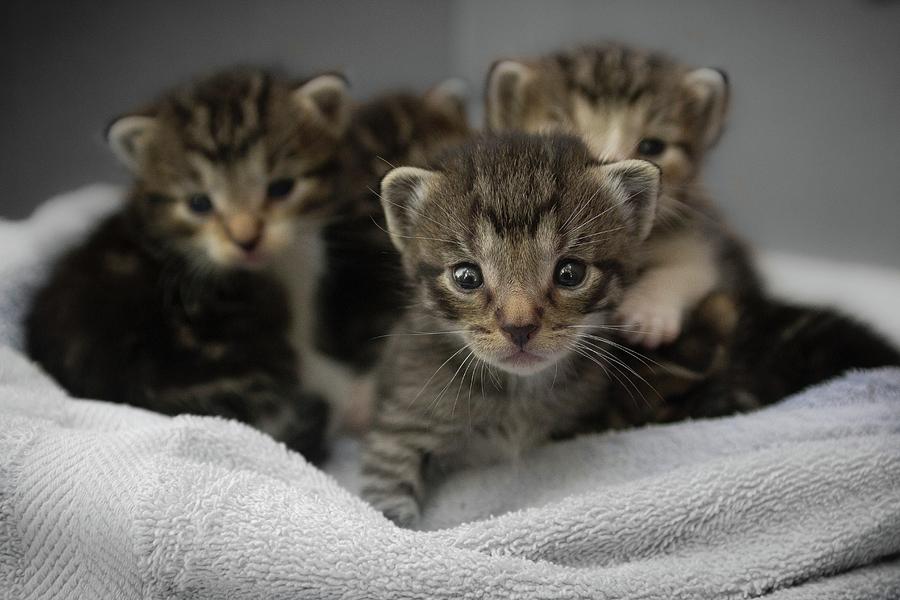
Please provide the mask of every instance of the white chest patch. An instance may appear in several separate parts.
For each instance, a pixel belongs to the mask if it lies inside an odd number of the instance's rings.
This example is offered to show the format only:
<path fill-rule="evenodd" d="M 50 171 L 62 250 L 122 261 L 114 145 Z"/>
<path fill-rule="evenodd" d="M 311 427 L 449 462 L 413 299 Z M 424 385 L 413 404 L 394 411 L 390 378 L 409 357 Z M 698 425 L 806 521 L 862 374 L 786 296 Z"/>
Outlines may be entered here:
<path fill-rule="evenodd" d="M 334 411 L 333 426 L 356 430 L 365 426 L 368 420 L 368 407 L 371 401 L 371 387 L 369 377 L 360 377 L 344 365 L 317 350 L 316 341 L 318 314 L 316 303 L 320 278 L 325 267 L 326 259 L 320 226 L 308 225 L 299 230 L 294 243 L 273 265 L 275 274 L 288 290 L 291 313 L 291 328 L 289 338 L 297 353 L 299 372 L 303 389 L 320 395 L 328 401 Z"/>

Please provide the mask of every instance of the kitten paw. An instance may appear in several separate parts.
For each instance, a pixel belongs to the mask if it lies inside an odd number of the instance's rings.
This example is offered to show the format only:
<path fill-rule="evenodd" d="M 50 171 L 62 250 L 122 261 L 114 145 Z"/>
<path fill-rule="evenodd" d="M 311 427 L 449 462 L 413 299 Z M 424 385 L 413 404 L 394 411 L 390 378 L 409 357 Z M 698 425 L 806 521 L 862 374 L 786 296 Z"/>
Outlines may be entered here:
<path fill-rule="evenodd" d="M 420 509 L 419 504 L 414 497 L 402 495 L 376 496 L 364 492 L 363 495 L 368 501 L 386 517 L 400 527 L 409 528 L 417 524 L 420 518 Z"/>
<path fill-rule="evenodd" d="M 636 294 L 627 294 L 618 311 L 618 321 L 625 327 L 624 336 L 630 343 L 652 349 L 675 340 L 681 331 L 682 323 L 682 311 L 680 306 L 646 295 Z"/>

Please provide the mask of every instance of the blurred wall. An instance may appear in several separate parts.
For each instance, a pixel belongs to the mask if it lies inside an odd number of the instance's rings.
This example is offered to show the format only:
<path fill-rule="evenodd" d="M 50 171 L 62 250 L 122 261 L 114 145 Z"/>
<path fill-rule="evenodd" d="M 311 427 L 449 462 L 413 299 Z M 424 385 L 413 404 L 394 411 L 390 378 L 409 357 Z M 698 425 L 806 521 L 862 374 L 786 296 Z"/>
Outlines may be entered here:
<path fill-rule="evenodd" d="M 108 118 L 142 103 L 161 89 L 198 71 L 236 62 L 278 64 L 296 73 L 343 67 L 351 77 L 357 98 L 398 84 L 422 88 L 449 75 L 460 75 L 472 82 L 475 110 L 480 115 L 481 82 L 488 65 L 497 57 L 537 53 L 578 42 L 613 38 L 665 50 L 692 64 L 724 67 L 735 86 L 730 128 L 709 160 L 707 182 L 736 228 L 755 244 L 781 250 L 900 266 L 900 191 L 895 183 L 900 157 L 900 2 L 884 0 L 757 0 L 748 3 L 735 0 L 575 0 L 571 1 L 517 0 L 243 1 L 237 0 L 59 2 L 6 0 L 0 8 L 0 61 L 6 89 L 0 99 L 0 216 L 23 216 L 47 196 L 93 180 L 123 180 L 99 136 Z"/>
<path fill-rule="evenodd" d="M 0 216 L 21 217 L 50 195 L 96 180 L 126 181 L 126 174 L 114 161 L 101 137 L 104 127 L 114 117 L 146 103 L 164 89 L 199 72 L 238 63 L 280 66 L 290 73 L 302 75 L 330 69 L 343 69 L 351 78 L 354 96 L 363 97 L 377 90 L 402 85 L 424 88 L 449 73 L 451 4 L 413 0 L 374 2 L 271 0 L 257 2 L 237 0 L 1 0 L 0 5 L 0 69 L 3 85 L 0 109 Z"/>
<path fill-rule="evenodd" d="M 578 42 L 613 39 L 662 49 L 691 64 L 722 67 L 729 73 L 734 91 L 730 126 L 707 164 L 707 183 L 736 228 L 756 245 L 782 250 L 900 266 L 900 41 L 900 2 L 861 0 L 753 0 L 681 0 L 677 2 L 636 0 L 549 2 L 537 0 L 461 0 L 457 14 L 454 63 L 463 76 L 479 81 L 494 58 L 538 53 Z"/>

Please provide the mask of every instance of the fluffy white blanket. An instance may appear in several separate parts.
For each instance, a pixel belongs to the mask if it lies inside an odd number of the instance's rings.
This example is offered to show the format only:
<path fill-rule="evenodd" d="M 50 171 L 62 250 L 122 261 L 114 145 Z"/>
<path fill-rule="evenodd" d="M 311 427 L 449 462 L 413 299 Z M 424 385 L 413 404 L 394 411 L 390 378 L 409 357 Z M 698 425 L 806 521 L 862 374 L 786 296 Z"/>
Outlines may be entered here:
<path fill-rule="evenodd" d="M 424 531 L 401 531 L 355 496 L 356 448 L 343 440 L 328 473 L 317 470 L 279 444 L 243 425 L 218 419 L 186 416 L 174 419 L 123 406 L 70 398 L 19 353 L 21 312 L 49 257 L 116 201 L 114 188 L 95 188 L 46 208 L 26 223 L 0 225 L 0 598 L 343 598 L 592 598 L 716 598 L 851 599 L 900 598 L 900 368 L 852 374 L 754 414 L 579 438 L 538 449 L 517 462 L 457 473 L 438 487 L 425 508 Z"/>

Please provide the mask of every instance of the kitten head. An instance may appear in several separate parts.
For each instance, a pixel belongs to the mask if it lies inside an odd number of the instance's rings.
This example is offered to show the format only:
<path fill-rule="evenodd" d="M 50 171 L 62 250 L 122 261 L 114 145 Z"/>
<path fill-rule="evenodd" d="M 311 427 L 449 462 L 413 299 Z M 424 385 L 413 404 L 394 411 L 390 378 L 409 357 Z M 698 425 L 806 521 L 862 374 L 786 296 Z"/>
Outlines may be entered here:
<path fill-rule="evenodd" d="M 414 284 L 424 310 L 462 337 L 478 357 L 509 372 L 523 374 L 538 372 L 572 352 L 585 326 L 601 326 L 620 300 L 625 283 L 633 277 L 641 244 L 653 224 L 659 186 L 659 169 L 651 163 L 634 159 L 606 164 L 596 161 L 582 142 L 573 136 L 507 134 L 475 140 L 449 153 L 434 171 L 405 166 L 390 171 L 381 184 L 382 202 L 392 240 L 403 256 L 404 268 Z"/>
<path fill-rule="evenodd" d="M 403 92 L 386 95 L 363 104 L 353 115 L 349 129 L 348 136 L 360 162 L 366 170 L 380 178 L 395 165 L 424 165 L 443 151 L 464 141 L 471 134 L 466 109 L 466 86 L 461 80 L 450 79 L 433 87 L 421 95 Z"/>
<path fill-rule="evenodd" d="M 727 111 L 729 94 L 728 81 L 723 72 L 709 68 L 693 69 L 675 62 L 663 55 L 612 44 L 586 47 L 530 61 L 502 60 L 494 64 L 488 77 L 486 97 L 487 124 L 491 130 L 562 131 L 582 136 L 594 156 L 603 160 L 644 159 L 658 164 L 662 168 L 664 192 L 678 197 L 681 187 L 696 178 L 704 153 L 719 139 Z"/>
<path fill-rule="evenodd" d="M 148 238 L 196 263 L 221 267 L 252 267 L 262 264 L 291 243 L 298 218 L 324 216 L 329 212 L 329 174 L 348 120 L 347 82 L 335 74 L 322 75 L 296 85 L 257 70 L 228 70 L 169 93 L 145 111 L 116 119 L 108 128 L 107 138 L 114 153 L 130 168 L 136 179 L 132 208 Z"/>

